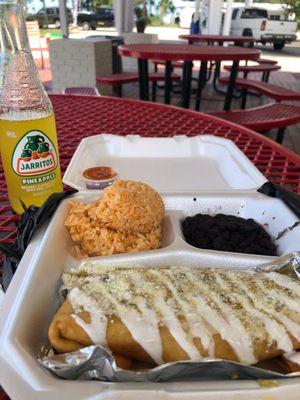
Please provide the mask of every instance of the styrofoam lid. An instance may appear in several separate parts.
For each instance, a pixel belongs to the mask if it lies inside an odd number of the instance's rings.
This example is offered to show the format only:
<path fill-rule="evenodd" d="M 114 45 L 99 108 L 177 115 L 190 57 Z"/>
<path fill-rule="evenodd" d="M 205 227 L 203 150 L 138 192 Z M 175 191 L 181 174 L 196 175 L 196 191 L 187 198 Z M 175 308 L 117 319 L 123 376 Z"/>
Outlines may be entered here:
<path fill-rule="evenodd" d="M 72 158 L 63 178 L 64 183 L 80 191 L 88 191 L 81 177 L 82 171 L 88 168 L 98 166 L 110 166 L 119 172 L 119 179 L 141 181 L 147 183 L 162 193 L 189 193 L 203 191 L 255 190 L 265 183 L 266 179 L 237 147 L 231 140 L 208 135 L 203 135 L 190 138 L 183 136 L 177 136 L 165 138 L 146 138 L 133 135 L 125 137 L 107 134 L 103 134 L 86 138 L 82 140 Z"/>

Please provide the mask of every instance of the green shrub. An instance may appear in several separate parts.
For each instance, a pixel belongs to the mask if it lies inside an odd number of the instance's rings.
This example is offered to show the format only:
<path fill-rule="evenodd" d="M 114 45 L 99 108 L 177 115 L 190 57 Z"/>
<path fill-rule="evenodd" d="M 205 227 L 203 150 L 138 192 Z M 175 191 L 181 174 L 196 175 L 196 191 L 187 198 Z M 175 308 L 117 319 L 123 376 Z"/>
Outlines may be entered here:
<path fill-rule="evenodd" d="M 161 17 L 162 16 L 156 16 L 158 15 L 154 16 L 154 15 L 149 18 L 150 25 L 155 26 L 159 26 L 164 25 L 163 21 Z"/>

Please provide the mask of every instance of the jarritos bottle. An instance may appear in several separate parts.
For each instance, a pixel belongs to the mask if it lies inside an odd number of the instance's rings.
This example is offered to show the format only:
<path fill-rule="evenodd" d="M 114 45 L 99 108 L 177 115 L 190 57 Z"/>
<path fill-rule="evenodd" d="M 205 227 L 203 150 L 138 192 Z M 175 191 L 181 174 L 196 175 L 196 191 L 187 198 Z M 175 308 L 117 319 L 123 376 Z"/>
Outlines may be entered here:
<path fill-rule="evenodd" d="M 0 147 L 3 166 L 7 183 L 9 200 L 15 212 L 21 214 L 24 210 L 22 205 L 28 206 L 32 204 L 39 206 L 53 193 L 62 191 L 61 173 L 60 167 L 55 122 L 52 106 L 41 82 L 29 48 L 22 2 L 15 0 L 0 0 L 0 44 L 1 50 L 0 63 Z"/>

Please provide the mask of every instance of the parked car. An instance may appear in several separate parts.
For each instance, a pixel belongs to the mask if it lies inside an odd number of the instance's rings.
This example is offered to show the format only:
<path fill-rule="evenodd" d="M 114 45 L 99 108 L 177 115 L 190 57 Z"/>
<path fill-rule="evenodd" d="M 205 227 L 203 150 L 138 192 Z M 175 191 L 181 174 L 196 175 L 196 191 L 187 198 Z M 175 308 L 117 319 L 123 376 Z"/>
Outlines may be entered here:
<path fill-rule="evenodd" d="M 257 42 L 261 42 L 262 44 L 271 43 L 275 50 L 280 50 L 284 47 L 286 43 L 290 43 L 297 39 L 296 33 L 297 29 L 297 22 L 295 18 L 295 15 L 285 10 L 277 11 L 270 11 L 266 9 L 258 8 L 246 8 L 242 7 L 233 9 L 230 34 L 236 36 L 244 35 L 245 36 L 252 36 Z"/>
<path fill-rule="evenodd" d="M 46 17 L 44 8 L 40 9 L 36 14 L 31 15 L 26 19 L 31 20 L 38 20 L 39 26 L 41 28 L 46 27 L 46 29 L 49 25 L 53 25 L 57 28 L 60 28 L 60 23 L 59 8 L 57 7 L 47 7 L 46 10 Z M 67 8 L 67 12 L 68 24 L 72 23 L 73 19 L 71 10 Z"/>
<path fill-rule="evenodd" d="M 107 26 L 113 26 L 114 22 L 114 12 L 113 8 L 101 8 L 103 7 L 96 9 L 96 12 L 82 11 L 78 13 L 78 17 L 77 24 L 83 28 L 83 30 L 91 30 L 89 29 L 95 30 L 98 26 L 102 25 Z"/>

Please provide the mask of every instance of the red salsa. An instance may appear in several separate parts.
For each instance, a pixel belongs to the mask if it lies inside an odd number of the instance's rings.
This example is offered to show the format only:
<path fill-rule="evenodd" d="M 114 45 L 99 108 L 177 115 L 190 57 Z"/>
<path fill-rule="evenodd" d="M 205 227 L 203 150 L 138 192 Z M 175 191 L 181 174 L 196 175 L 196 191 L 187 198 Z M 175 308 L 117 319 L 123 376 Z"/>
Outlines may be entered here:
<path fill-rule="evenodd" d="M 106 180 L 116 178 L 117 174 L 111 167 L 102 166 L 98 167 L 89 168 L 83 171 L 83 175 L 86 179 L 95 180 Z"/>

